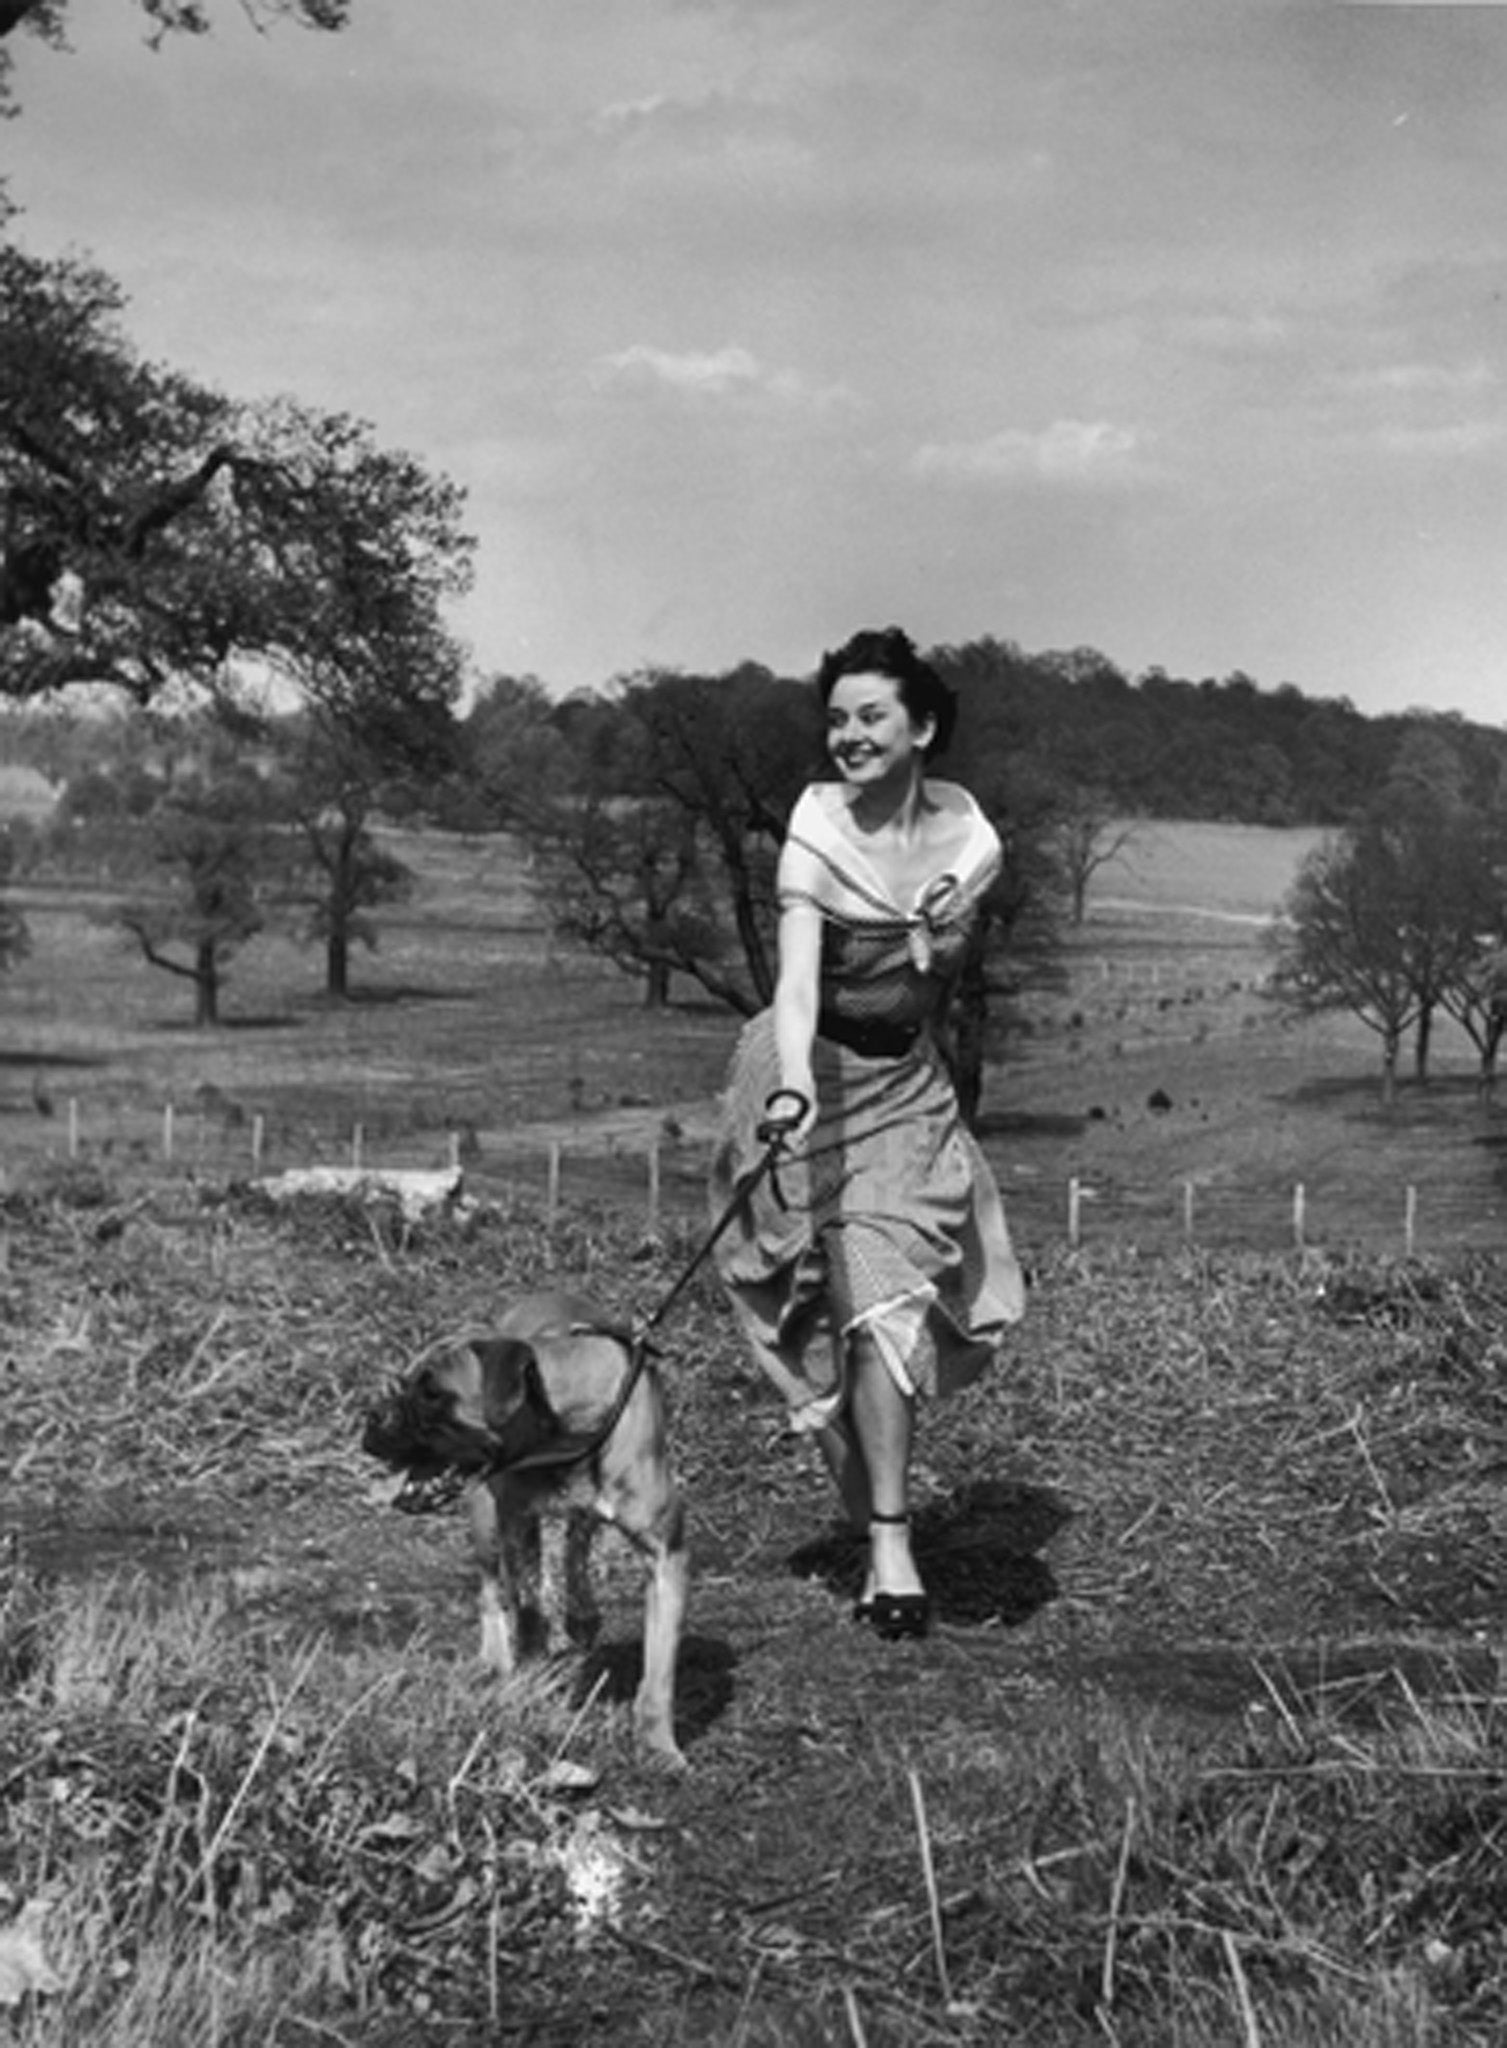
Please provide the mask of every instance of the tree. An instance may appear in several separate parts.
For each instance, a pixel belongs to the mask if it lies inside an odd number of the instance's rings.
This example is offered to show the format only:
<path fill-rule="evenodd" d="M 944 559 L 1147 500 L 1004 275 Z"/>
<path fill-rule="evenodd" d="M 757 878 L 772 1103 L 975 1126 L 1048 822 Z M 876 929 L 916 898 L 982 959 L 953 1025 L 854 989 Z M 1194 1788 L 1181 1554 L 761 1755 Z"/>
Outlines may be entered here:
<path fill-rule="evenodd" d="M 390 768 L 368 748 L 357 731 L 323 713 L 306 713 L 280 727 L 275 737 L 283 771 L 281 801 L 298 829 L 306 856 L 288 883 L 287 899 L 301 914 L 305 935 L 325 948 L 325 994 L 340 1001 L 350 994 L 350 955 L 355 944 L 374 951 L 379 937 L 370 912 L 407 899 L 414 885 L 414 872 L 376 841 L 371 822 Z"/>
<path fill-rule="evenodd" d="M 941 1031 L 942 1050 L 949 1065 L 964 1121 L 974 1129 L 982 1116 L 985 1070 L 991 1044 L 1006 1035 L 1015 1006 L 1027 989 L 1061 983 L 1061 934 L 1064 879 L 1053 837 L 1058 791 L 1053 777 L 1041 774 L 1029 758 L 991 756 L 983 776 L 969 775 L 969 786 L 1001 837 L 1001 870 L 983 899 Z"/>
<path fill-rule="evenodd" d="M 231 707 L 254 703 L 269 677 L 280 677 L 343 714 L 383 725 L 397 696 L 413 699 L 409 660 L 417 647 L 422 687 L 454 690 L 458 656 L 445 667 L 431 658 L 440 604 L 467 586 L 473 543 L 459 530 L 461 492 L 406 455 L 378 448 L 364 422 L 283 401 L 244 407 L 138 358 L 120 328 L 121 293 L 102 273 L 71 261 L 44 263 L 0 244 L 0 489 L 4 495 L 4 562 L 0 574 L 0 694 L 22 699 L 55 694 L 76 683 L 113 682 L 141 704 L 184 690 Z"/>
<path fill-rule="evenodd" d="M 5 46 L 8 39 L 22 30 L 57 49 L 67 48 L 66 31 L 71 0 L 0 0 L 0 116 L 15 111 L 12 51 Z M 284 17 L 312 30 L 339 31 L 349 19 L 351 0 L 239 0 L 240 11 L 258 28 Z M 207 0 L 132 0 L 148 24 L 148 41 L 154 46 L 169 33 L 203 34 L 212 27 L 212 10 Z"/>
<path fill-rule="evenodd" d="M 692 819 L 683 809 L 661 798 L 586 796 L 557 807 L 552 828 L 539 824 L 529 830 L 542 891 L 557 935 L 600 954 L 643 982 L 646 1007 L 661 1008 L 668 1001 L 671 974 L 678 970 L 691 976 L 711 995 L 745 1015 L 754 1008 L 741 977 L 729 968 L 726 928 Z"/>
<path fill-rule="evenodd" d="M 1323 843 L 1306 857 L 1285 902 L 1285 920 L 1269 927 L 1268 942 L 1275 959 L 1273 993 L 1282 1004 L 1298 1016 L 1347 1009 L 1382 1038 L 1383 1102 L 1395 1101 L 1398 1058 L 1403 1036 L 1419 1014 L 1419 998 L 1406 914 L 1412 890 L 1404 845 L 1374 818 Z"/>
<path fill-rule="evenodd" d="M 151 859 L 166 877 L 165 889 L 120 904 L 115 921 L 134 938 L 148 964 L 193 984 L 196 1026 L 211 1027 L 220 1021 L 220 998 L 229 962 L 265 925 L 264 903 L 269 887 L 269 857 L 275 856 L 276 842 L 270 832 L 266 792 L 260 778 L 244 769 L 208 770 L 177 785 L 148 819 Z"/>
<path fill-rule="evenodd" d="M 1489 1106 L 1494 1098 L 1500 1049 L 1507 1034 L 1507 942 L 1499 934 L 1495 940 L 1484 939 L 1482 951 L 1475 960 L 1463 966 L 1443 991 L 1441 1000 L 1448 1013 L 1462 1026 L 1478 1054 L 1477 1092 L 1483 1104 Z"/>
<path fill-rule="evenodd" d="M 1452 740 L 1424 726 L 1402 735 L 1387 776 L 1368 813 L 1379 832 L 1398 844 L 1407 882 L 1401 913 L 1407 928 L 1417 1010 L 1415 1022 L 1415 1077 L 1427 1081 L 1434 1014 L 1447 1003 L 1449 991 L 1470 975 L 1499 907 L 1488 817 L 1468 796 L 1465 766 Z"/>
<path fill-rule="evenodd" d="M 1060 788 L 1054 808 L 1056 818 L 1046 830 L 1059 870 L 1067 886 L 1070 920 L 1076 928 L 1085 922 L 1088 889 L 1094 875 L 1134 842 L 1136 825 L 1117 822 L 1115 807 L 1101 789 L 1071 781 Z"/>
<path fill-rule="evenodd" d="M 572 788 L 576 780 L 572 749 L 564 728 L 568 713 L 554 701 L 537 677 L 497 675 L 484 681 L 460 725 L 453 778 L 437 799 L 440 820 L 456 829 L 526 831 Z"/>
<path fill-rule="evenodd" d="M 652 784 L 692 821 L 697 841 L 713 849 L 749 986 L 748 1007 L 759 1008 L 772 998 L 776 971 L 773 942 L 775 862 L 789 813 L 817 758 L 819 726 L 810 692 L 752 663 L 714 678 L 655 671 L 630 688 L 624 706 L 644 731 L 646 772 Z"/>
<path fill-rule="evenodd" d="M 15 864 L 12 827 L 0 832 L 0 972 L 7 971 L 28 955 L 30 950 L 30 933 L 24 915 L 5 899 L 10 885 Z"/>
<path fill-rule="evenodd" d="M 569 750 L 570 774 L 545 800 L 518 804 L 513 813 L 538 862 L 542 889 L 560 935 L 586 945 L 644 981 L 647 1003 L 662 1004 L 678 971 L 745 1016 L 767 1003 L 773 988 L 773 876 L 788 810 L 817 757 L 818 722 L 809 692 L 751 664 L 715 678 L 654 671 L 627 682 L 611 697 L 581 698 L 561 708 L 559 728 Z"/>

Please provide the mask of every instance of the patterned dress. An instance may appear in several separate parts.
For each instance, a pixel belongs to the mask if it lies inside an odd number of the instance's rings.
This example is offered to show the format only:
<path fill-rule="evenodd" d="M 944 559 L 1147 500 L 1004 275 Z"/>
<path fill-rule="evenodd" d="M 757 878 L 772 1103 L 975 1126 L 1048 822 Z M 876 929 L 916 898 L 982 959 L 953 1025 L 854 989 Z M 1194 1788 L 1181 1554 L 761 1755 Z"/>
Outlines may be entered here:
<path fill-rule="evenodd" d="M 957 785 L 927 781 L 927 798 L 965 823 L 961 853 L 902 906 L 840 822 L 841 785 L 812 784 L 794 808 L 779 871 L 780 900 L 812 902 L 821 912 L 820 1019 L 812 1056 L 818 1115 L 810 1133 L 752 1193 L 718 1246 L 718 1265 L 749 1349 L 790 1405 L 792 1427 L 815 1430 L 833 1419 L 847 1402 L 848 1334 L 865 1329 L 905 1392 L 939 1397 L 964 1387 L 991 1361 L 1024 1306 L 1023 1284 L 993 1176 L 958 1112 L 954 1090 L 929 1032 L 961 963 L 971 920 L 1000 863 L 998 837 L 969 794 Z M 746 1025 L 734 1055 L 713 1164 L 712 1201 L 719 1215 L 761 1153 L 755 1130 L 780 1079 L 772 1009 Z"/>

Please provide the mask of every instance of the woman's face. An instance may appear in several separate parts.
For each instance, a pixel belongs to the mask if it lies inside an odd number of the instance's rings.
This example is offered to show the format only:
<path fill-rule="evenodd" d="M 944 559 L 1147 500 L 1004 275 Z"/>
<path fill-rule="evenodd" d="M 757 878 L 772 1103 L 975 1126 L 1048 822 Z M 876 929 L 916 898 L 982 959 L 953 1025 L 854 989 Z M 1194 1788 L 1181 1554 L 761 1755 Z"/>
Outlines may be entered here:
<path fill-rule="evenodd" d="M 880 782 L 919 767 L 934 730 L 933 720 L 915 720 L 903 701 L 897 681 L 877 672 L 842 675 L 832 687 L 827 706 L 827 749 L 844 780 L 857 786 Z"/>

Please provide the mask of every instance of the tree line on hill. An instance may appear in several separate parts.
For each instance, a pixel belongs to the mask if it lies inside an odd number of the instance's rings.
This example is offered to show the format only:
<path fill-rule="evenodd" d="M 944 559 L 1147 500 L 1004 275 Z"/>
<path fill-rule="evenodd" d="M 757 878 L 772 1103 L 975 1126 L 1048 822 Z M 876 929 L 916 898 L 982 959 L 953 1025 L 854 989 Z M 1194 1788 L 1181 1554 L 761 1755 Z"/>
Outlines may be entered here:
<path fill-rule="evenodd" d="M 11 826 L 0 854 L 15 872 L 80 876 L 112 897 L 109 915 L 149 964 L 191 984 L 198 1021 L 213 1024 L 233 957 L 263 929 L 289 930 L 324 949 L 326 992 L 347 994 L 354 947 L 376 943 L 380 910 L 407 895 L 413 878 L 379 828 L 393 821 L 515 836 L 528 851 L 538 898 L 557 939 L 593 950 L 639 980 L 650 1006 L 688 985 L 746 1015 L 768 1001 L 774 985 L 774 874 L 788 812 L 822 757 L 821 717 L 811 683 L 750 664 L 718 675 L 649 671 L 560 700 L 534 679 L 491 678 L 463 711 L 431 712 L 403 741 L 315 703 L 258 717 L 214 703 L 193 712 L 132 705 L 70 717 L 58 704 L 13 708 L 3 722 L 11 759 L 28 761 L 61 790 L 54 818 L 43 827 Z M 1433 1020 L 1452 1015 L 1475 1043 L 1488 1091 L 1507 1020 L 1507 778 L 1495 736 L 1422 713 L 1406 720 L 1380 779 L 1306 861 L 1273 937 L 1273 995 L 1296 1013 L 1344 1007 L 1378 1031 L 1389 1098 L 1405 1033 L 1415 1032 L 1415 1072 L 1426 1077 Z M 1029 994 L 1061 984 L 1065 933 L 1083 918 L 1093 874 L 1136 830 L 1115 798 L 1082 776 L 1082 749 L 1026 733 L 1008 681 L 1039 672 L 1031 658 L 990 641 L 932 653 L 963 699 L 957 759 L 940 765 L 971 788 L 999 828 L 1006 853 L 952 1003 L 946 1044 L 966 1109 L 978 1112 L 988 1056 L 1001 1051 Z M 25 921 L 0 916 L 0 953 L 23 956 Z M 1190 692 L 1202 718 L 1211 693 Z"/>
<path fill-rule="evenodd" d="M 473 572 L 460 489 L 356 420 L 284 400 L 243 403 L 139 356 L 125 331 L 119 287 L 79 259 L 41 260 L 0 237 L 0 692 L 11 758 L 30 760 L 64 790 L 55 827 L 40 836 L 13 830 L 0 851 L 0 876 L 40 861 L 108 877 L 117 921 L 148 963 L 189 983 L 200 1021 L 214 1022 L 228 965 L 260 929 L 287 922 L 324 948 L 326 988 L 346 992 L 352 952 L 409 880 L 375 829 L 395 817 L 522 837 L 556 933 L 617 962 L 657 1005 L 685 982 L 742 1012 L 767 1002 L 773 983 L 773 878 L 785 817 L 821 759 L 821 724 L 810 682 L 747 662 L 713 675 L 647 669 L 560 700 L 537 678 L 477 678 L 445 615 Z M 966 1108 L 977 1107 L 985 1059 L 1028 992 L 1061 977 L 1063 934 L 1084 916 L 1091 881 L 1136 818 L 1190 818 L 1330 826 L 1336 836 L 1303 873 L 1277 944 L 1275 990 L 1293 1008 L 1352 1007 L 1379 1031 L 1389 1087 L 1407 1030 L 1424 1073 L 1433 1018 L 1452 1013 L 1475 1038 L 1489 1079 L 1501 1034 L 1506 732 L 1423 710 L 1378 719 L 1284 683 L 1268 692 L 1244 674 L 1184 681 L 1157 669 L 1132 679 L 1095 649 L 1037 653 L 992 636 L 929 651 L 960 698 L 959 741 L 941 770 L 968 784 L 999 828 L 1006 852 L 951 1009 L 950 1048 Z M 0 888 L 0 963 L 24 958 L 27 928 Z M 115 717 L 65 714 L 83 685 L 119 698 Z"/>

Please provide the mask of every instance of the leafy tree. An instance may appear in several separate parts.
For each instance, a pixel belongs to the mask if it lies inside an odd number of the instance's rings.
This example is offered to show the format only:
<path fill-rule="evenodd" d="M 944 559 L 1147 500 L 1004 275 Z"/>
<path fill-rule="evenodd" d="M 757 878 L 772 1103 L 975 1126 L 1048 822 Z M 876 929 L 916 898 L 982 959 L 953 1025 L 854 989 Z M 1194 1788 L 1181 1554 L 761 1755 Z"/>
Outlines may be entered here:
<path fill-rule="evenodd" d="M 165 877 L 165 888 L 121 904 L 115 920 L 135 940 L 148 964 L 193 984 L 196 1026 L 207 1027 L 219 1023 L 221 995 L 229 962 L 264 926 L 270 859 L 276 854 L 265 786 L 253 771 L 212 768 L 175 786 L 147 821 L 151 859 Z"/>
<path fill-rule="evenodd" d="M 1485 939 L 1479 956 L 1463 964 L 1442 991 L 1441 1002 L 1446 1010 L 1463 1028 L 1477 1051 L 1478 1061 L 1477 1086 L 1481 1100 L 1489 1106 L 1494 1098 L 1500 1049 L 1507 1034 L 1507 941 L 1500 928 L 1494 938 Z"/>
<path fill-rule="evenodd" d="M 538 678 L 495 675 L 483 683 L 459 726 L 457 758 L 452 776 L 436 798 L 439 820 L 455 829 L 524 831 L 538 822 L 571 790 L 577 779 L 573 750 L 565 728 L 570 712 L 554 701 Z"/>
<path fill-rule="evenodd" d="M 11 882 L 15 865 L 15 853 L 12 827 L 0 832 L 0 971 L 7 971 L 30 953 L 30 933 L 24 915 L 5 899 Z"/>
<path fill-rule="evenodd" d="M 314 712 L 284 723 L 275 734 L 282 771 L 281 799 L 298 830 L 306 857 L 290 874 L 286 899 L 300 912 L 305 936 L 324 947 L 326 995 L 341 1000 L 350 994 L 350 955 L 355 944 L 375 951 L 379 936 L 371 912 L 409 898 L 415 879 L 413 871 L 379 843 L 371 826 L 388 774 L 388 765 L 364 743 L 359 731 L 325 713 Z"/>
<path fill-rule="evenodd" d="M 454 689 L 457 660 L 435 661 L 438 607 L 467 585 L 473 543 L 459 531 L 460 491 L 407 456 L 378 448 L 364 423 L 281 401 L 247 408 L 137 358 L 120 327 L 121 293 L 101 272 L 71 261 L 45 263 L 0 244 L 0 489 L 4 495 L 4 565 L 0 577 L 0 694 L 22 699 L 54 694 L 75 683 L 113 682 L 142 704 L 184 689 L 232 707 L 254 701 L 269 676 L 283 677 L 342 714 L 384 726 L 397 696 Z"/>
<path fill-rule="evenodd" d="M 1267 939 L 1275 957 L 1273 995 L 1294 1014 L 1307 1015 L 1346 1009 L 1379 1035 L 1382 1043 L 1383 1101 L 1395 1101 L 1398 1058 L 1404 1034 L 1418 1018 L 1420 1002 L 1406 914 L 1412 888 L 1404 842 L 1374 818 L 1325 842 L 1306 857 L 1285 903 L 1286 919 L 1270 928 Z"/>
<path fill-rule="evenodd" d="M 1359 820 L 1306 861 L 1287 903 L 1289 924 L 1276 932 L 1277 993 L 1297 1010 L 1349 1008 L 1383 1038 L 1384 1098 L 1392 1100 L 1401 1036 L 1416 1028 L 1415 1073 L 1427 1080 L 1432 1017 L 1442 1007 L 1463 1019 L 1483 1050 L 1491 1039 L 1495 979 L 1482 966 L 1502 934 L 1507 811 L 1477 802 L 1464 762 L 1450 738 L 1417 727 L 1400 735 L 1386 780 Z"/>

